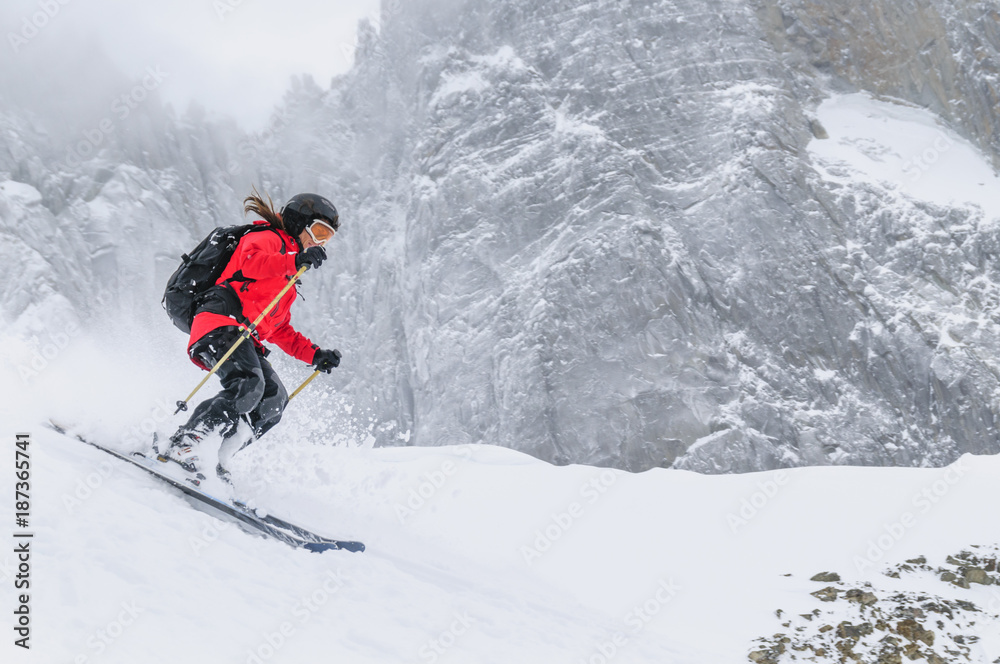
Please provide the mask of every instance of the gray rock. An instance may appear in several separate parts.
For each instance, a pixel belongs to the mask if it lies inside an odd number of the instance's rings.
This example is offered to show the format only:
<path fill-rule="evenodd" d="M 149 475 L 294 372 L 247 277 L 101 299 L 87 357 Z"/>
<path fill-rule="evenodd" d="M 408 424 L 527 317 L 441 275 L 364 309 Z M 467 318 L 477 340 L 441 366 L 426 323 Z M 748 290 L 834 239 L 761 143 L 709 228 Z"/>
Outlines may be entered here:
<path fill-rule="evenodd" d="M 994 582 L 993 578 L 983 569 L 976 567 L 973 567 L 966 569 L 963 575 L 965 580 L 969 583 L 975 583 L 985 585 L 992 585 Z"/>
<path fill-rule="evenodd" d="M 863 591 L 859 589 L 850 589 L 845 592 L 844 596 L 847 600 L 861 604 L 864 606 L 869 606 L 875 603 L 878 598 L 872 593 L 867 591 Z"/>
<path fill-rule="evenodd" d="M 839 589 L 829 586 L 823 589 L 809 593 L 824 602 L 831 602 L 837 600 Z"/>
<path fill-rule="evenodd" d="M 840 637 L 852 639 L 856 640 L 873 632 L 873 627 L 871 623 L 865 622 L 858 625 L 853 625 L 847 621 L 842 621 L 837 627 L 836 635 Z"/>

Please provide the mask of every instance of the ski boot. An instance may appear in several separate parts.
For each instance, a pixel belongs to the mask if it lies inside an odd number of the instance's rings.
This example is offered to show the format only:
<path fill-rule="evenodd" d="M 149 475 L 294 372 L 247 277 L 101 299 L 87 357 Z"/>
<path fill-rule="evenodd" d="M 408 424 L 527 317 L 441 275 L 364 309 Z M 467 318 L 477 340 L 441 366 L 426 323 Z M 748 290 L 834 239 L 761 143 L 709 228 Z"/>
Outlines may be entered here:
<path fill-rule="evenodd" d="M 193 447 L 202 441 L 203 436 L 191 431 L 179 431 L 170 438 L 170 445 L 166 452 L 157 454 L 157 459 L 162 462 L 174 461 L 186 471 L 194 475 L 200 480 L 205 478 L 198 468 L 199 457 Z"/>

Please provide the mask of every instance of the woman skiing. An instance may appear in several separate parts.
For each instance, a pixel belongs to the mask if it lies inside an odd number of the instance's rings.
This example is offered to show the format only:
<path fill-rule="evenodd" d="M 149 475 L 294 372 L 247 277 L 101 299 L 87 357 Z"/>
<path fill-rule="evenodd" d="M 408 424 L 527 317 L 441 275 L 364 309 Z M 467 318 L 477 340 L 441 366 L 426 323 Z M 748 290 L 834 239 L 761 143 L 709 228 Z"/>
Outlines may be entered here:
<path fill-rule="evenodd" d="M 192 362 L 208 371 L 218 362 L 242 333 L 274 299 L 301 267 L 319 268 L 327 257 L 324 246 L 339 230 L 339 217 L 334 205 L 320 195 L 304 193 L 293 196 L 277 214 L 269 197 L 266 203 L 254 188 L 253 194 L 244 199 L 244 213 L 254 212 L 263 219 L 253 223 L 261 227 L 242 236 L 220 279 L 200 298 L 192 324 L 188 352 Z M 220 432 L 225 439 L 235 434 L 241 419 L 250 425 L 255 440 L 277 424 L 288 401 L 287 392 L 266 357 L 269 352 L 261 342 L 268 341 L 292 356 L 328 373 L 340 364 L 340 351 L 321 349 L 290 325 L 290 308 L 296 297 L 296 289 L 291 287 L 258 325 L 250 343 L 243 342 L 217 370 L 223 389 L 217 395 L 202 402 L 194 409 L 190 418 L 171 438 L 166 456 L 193 472 L 198 471 L 198 457 L 194 446 L 213 432 Z"/>

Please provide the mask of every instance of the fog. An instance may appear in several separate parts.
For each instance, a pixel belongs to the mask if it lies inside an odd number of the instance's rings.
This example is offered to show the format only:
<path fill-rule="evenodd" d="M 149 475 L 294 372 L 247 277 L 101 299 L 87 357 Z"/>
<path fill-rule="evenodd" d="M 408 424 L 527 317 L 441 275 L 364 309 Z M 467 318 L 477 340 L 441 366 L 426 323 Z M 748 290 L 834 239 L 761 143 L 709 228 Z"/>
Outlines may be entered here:
<path fill-rule="evenodd" d="M 378 25 L 378 0 L 316 2 L 312 0 L 290 0 L 280 3 L 266 3 L 259 0 L 176 0 L 169 2 L 133 3 L 122 0 L 6 0 L 0 7 L 0 20 L 5 44 L 0 49 L 0 103 L 27 108 L 57 120 L 59 125 L 85 123 L 108 113 L 112 103 L 151 71 L 161 72 L 154 95 L 182 115 L 194 101 L 209 113 L 232 116 L 245 130 L 254 131 L 264 125 L 293 75 L 308 74 L 322 87 L 328 87 L 331 78 L 348 70 L 353 61 L 358 21 L 366 19 Z"/>

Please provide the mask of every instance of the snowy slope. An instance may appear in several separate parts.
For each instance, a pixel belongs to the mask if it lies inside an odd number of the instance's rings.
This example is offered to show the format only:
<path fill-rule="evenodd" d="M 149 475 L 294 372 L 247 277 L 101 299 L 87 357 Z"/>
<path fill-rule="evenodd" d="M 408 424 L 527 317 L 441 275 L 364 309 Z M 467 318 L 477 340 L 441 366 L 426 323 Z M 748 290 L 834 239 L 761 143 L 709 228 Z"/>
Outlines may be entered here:
<path fill-rule="evenodd" d="M 899 100 L 877 99 L 865 93 L 830 96 L 818 107 L 817 115 L 828 134 L 829 139 L 813 140 L 809 146 L 810 152 L 817 160 L 820 171 L 827 180 L 842 184 L 864 182 L 893 190 L 911 200 L 958 208 L 978 207 L 985 219 L 995 225 L 1000 223 L 1000 178 L 982 152 L 943 124 L 934 113 Z"/>
<path fill-rule="evenodd" d="M 682 471 L 654 470 L 639 474 L 579 466 L 555 467 L 516 452 L 488 445 L 392 450 L 262 442 L 235 457 L 239 490 L 274 512 L 335 536 L 354 536 L 368 543 L 367 554 L 311 554 L 248 535 L 190 508 L 183 500 L 138 471 L 109 462 L 100 452 L 34 426 L 33 645 L 30 659 L 4 642 L 4 661 L 71 662 L 285 662 L 318 661 L 379 662 L 671 662 L 693 664 L 745 662 L 754 640 L 781 631 L 774 610 L 802 613 L 827 606 L 808 594 L 821 586 L 808 580 L 814 573 L 834 569 L 848 582 L 870 581 L 933 593 L 933 578 L 891 580 L 880 574 L 885 566 L 921 554 L 940 559 L 967 546 L 1000 541 L 1000 527 L 988 513 L 1000 496 L 995 479 L 1000 460 L 966 456 L 947 469 L 806 468 L 735 476 L 702 476 Z M 1000 656 L 994 610 L 979 617 L 984 636 L 976 663 Z M 961 596 L 986 608 L 994 598 L 989 587 L 974 586 Z M 10 501 L 3 501 L 0 520 L 12 522 Z M 3 559 L 5 577 L 13 561 L 9 553 Z"/>

